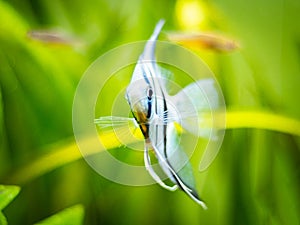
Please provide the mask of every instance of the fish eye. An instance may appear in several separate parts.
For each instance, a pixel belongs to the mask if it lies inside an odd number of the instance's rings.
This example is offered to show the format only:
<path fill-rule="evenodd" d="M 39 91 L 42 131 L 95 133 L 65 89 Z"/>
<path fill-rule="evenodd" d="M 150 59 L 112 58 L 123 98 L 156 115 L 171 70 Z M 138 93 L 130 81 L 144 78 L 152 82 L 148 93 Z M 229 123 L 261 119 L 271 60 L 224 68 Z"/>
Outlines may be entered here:
<path fill-rule="evenodd" d="M 148 100 L 151 100 L 152 99 L 153 91 L 151 87 L 148 87 L 146 94 L 147 94 Z"/>

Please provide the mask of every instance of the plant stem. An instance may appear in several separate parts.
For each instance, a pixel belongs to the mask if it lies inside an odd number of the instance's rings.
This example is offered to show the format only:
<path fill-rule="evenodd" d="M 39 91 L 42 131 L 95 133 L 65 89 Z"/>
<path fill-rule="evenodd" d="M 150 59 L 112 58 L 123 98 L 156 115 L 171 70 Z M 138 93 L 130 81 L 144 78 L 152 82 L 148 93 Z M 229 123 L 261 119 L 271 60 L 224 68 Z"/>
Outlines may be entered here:
<path fill-rule="evenodd" d="M 269 112 L 261 111 L 227 111 L 226 116 L 226 129 L 247 128 L 253 128 L 271 130 L 289 134 L 297 136 L 300 136 L 300 121 L 298 120 Z"/>
<path fill-rule="evenodd" d="M 23 184 L 44 174 L 64 165 L 82 158 L 82 155 L 77 146 L 76 142 L 74 140 L 67 143 L 59 143 L 49 148 L 49 152 L 17 170 L 6 180 L 10 183 L 19 184 Z M 280 115 L 269 112 L 261 111 L 235 111 L 231 110 L 226 112 L 226 129 L 249 128 L 255 128 L 276 131 L 293 135 L 300 136 L 300 121 Z M 105 150 L 119 147 L 121 144 L 118 139 L 112 131 L 101 134 L 99 136 L 103 144 L 95 153 L 94 149 L 90 152 L 84 154 L 91 155 Z M 138 140 L 128 136 L 126 143 L 129 144 L 137 141 Z M 91 146 L 98 140 L 86 139 L 87 144 Z"/>

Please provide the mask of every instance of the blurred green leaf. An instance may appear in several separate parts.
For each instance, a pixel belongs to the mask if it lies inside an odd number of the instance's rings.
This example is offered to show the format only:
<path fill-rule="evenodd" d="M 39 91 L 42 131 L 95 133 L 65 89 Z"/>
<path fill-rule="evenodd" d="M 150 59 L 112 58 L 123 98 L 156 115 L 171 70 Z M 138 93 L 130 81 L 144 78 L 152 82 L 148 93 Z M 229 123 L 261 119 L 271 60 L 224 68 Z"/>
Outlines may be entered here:
<path fill-rule="evenodd" d="M 0 87 L 0 138 L 2 137 L 3 133 L 3 121 L 4 117 L 3 112 L 3 105 L 2 94 L 1 85 Z"/>
<path fill-rule="evenodd" d="M 300 113 L 299 101 L 300 71 L 299 61 L 300 25 L 300 2 L 295 0 L 255 0 L 250 2 L 235 0 L 215 0 L 211 1 L 195 0 L 165 0 L 157 2 L 133 0 L 124 1 L 112 0 L 63 1 L 1 0 L 0 5 L 0 85 L 2 100 L 1 104 L 0 177 L 3 182 L 25 184 L 21 194 L 12 205 L 4 209 L 11 224 L 29 225 L 52 212 L 81 201 L 88 207 L 87 224 L 116 224 L 120 225 L 137 224 L 204 224 L 208 225 L 265 224 L 299 224 L 300 196 L 300 181 L 299 177 L 300 153 L 299 125 Z M 147 187 L 126 187 L 107 180 L 96 173 L 82 160 L 72 136 L 72 102 L 77 83 L 87 67 L 101 54 L 118 45 L 147 38 L 156 22 L 161 18 L 167 19 L 163 32 L 184 30 L 179 21 L 195 22 L 190 18 L 203 16 L 203 23 L 194 28 L 199 31 L 215 32 L 238 41 L 241 47 L 235 52 L 220 54 L 206 50 L 196 52 L 213 70 L 222 88 L 228 109 L 234 109 L 229 116 L 226 135 L 217 159 L 206 172 L 195 174 L 199 193 L 208 204 L 209 210 L 203 212 L 181 192 L 170 193 L 155 185 Z M 57 29 L 83 41 L 84 49 L 47 44 L 28 38 L 27 32 L 33 30 L 53 30 Z M 98 103 L 100 112 L 110 111 L 105 105 L 114 101 L 114 85 L 125 87 L 127 81 L 116 81 L 105 91 L 104 100 Z M 106 140 L 110 148 L 118 146 L 109 136 Z M 0 213 L 0 221 L 6 225 L 6 218 Z M 122 148 L 122 160 L 129 152 Z M 191 7 L 196 1 L 200 8 Z M 194 167 L 199 162 L 195 159 Z M 91 150 L 94 142 L 90 142 Z"/>
<path fill-rule="evenodd" d="M 17 196 L 20 190 L 20 187 L 16 186 L 10 186 L 0 185 L 0 225 L 6 225 L 7 223 L 6 217 L 4 215 L 1 211 Z"/>
<path fill-rule="evenodd" d="M 0 21 L 6 21 L 5 23 L 1 23 L 0 26 L 0 40 L 3 39 L 8 40 L 14 38 L 12 39 L 23 37 L 26 33 L 27 28 L 28 30 L 28 26 L 23 18 L 8 4 L 6 2 L 0 1 Z"/>
<path fill-rule="evenodd" d="M 4 216 L 2 212 L 0 212 L 0 225 L 7 225 L 7 221 L 5 216 Z"/>
<path fill-rule="evenodd" d="M 79 225 L 83 224 L 84 213 L 84 209 L 82 205 L 76 205 L 69 208 L 63 210 L 55 214 L 50 217 L 35 224 L 36 225 Z"/>
<path fill-rule="evenodd" d="M 0 211 L 4 209 L 18 194 L 20 191 L 20 187 L 16 186 L 10 186 L 0 185 Z"/>

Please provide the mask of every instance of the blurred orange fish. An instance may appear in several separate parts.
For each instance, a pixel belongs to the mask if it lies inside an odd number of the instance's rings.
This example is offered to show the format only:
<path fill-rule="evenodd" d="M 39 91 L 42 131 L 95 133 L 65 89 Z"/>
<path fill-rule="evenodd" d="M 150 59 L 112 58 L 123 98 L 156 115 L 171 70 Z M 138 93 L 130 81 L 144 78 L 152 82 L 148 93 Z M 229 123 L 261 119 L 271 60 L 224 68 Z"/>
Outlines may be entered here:
<path fill-rule="evenodd" d="M 237 42 L 233 40 L 228 39 L 220 35 L 213 34 L 200 32 L 181 33 L 177 32 L 169 32 L 165 34 L 167 34 L 167 38 L 171 41 L 172 41 L 189 48 L 204 48 L 220 52 L 230 52 L 235 50 L 239 48 L 239 46 Z"/>

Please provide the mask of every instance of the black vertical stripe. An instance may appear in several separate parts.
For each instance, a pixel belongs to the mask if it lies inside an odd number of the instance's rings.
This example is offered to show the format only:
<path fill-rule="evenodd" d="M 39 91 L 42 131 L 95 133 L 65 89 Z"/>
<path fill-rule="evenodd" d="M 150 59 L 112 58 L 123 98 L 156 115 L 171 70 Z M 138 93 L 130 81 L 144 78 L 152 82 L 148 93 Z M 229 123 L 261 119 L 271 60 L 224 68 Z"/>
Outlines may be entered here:
<path fill-rule="evenodd" d="M 167 128 L 168 124 L 164 122 L 163 125 L 164 130 L 163 128 L 164 141 L 164 154 L 167 160 Z M 163 117 L 164 121 L 168 121 L 166 120 L 168 116 L 167 107 L 166 101 L 163 91 L 162 93 L 162 89 L 161 91 L 163 96 L 163 100 L 164 106 L 163 115 L 164 115 Z"/>

